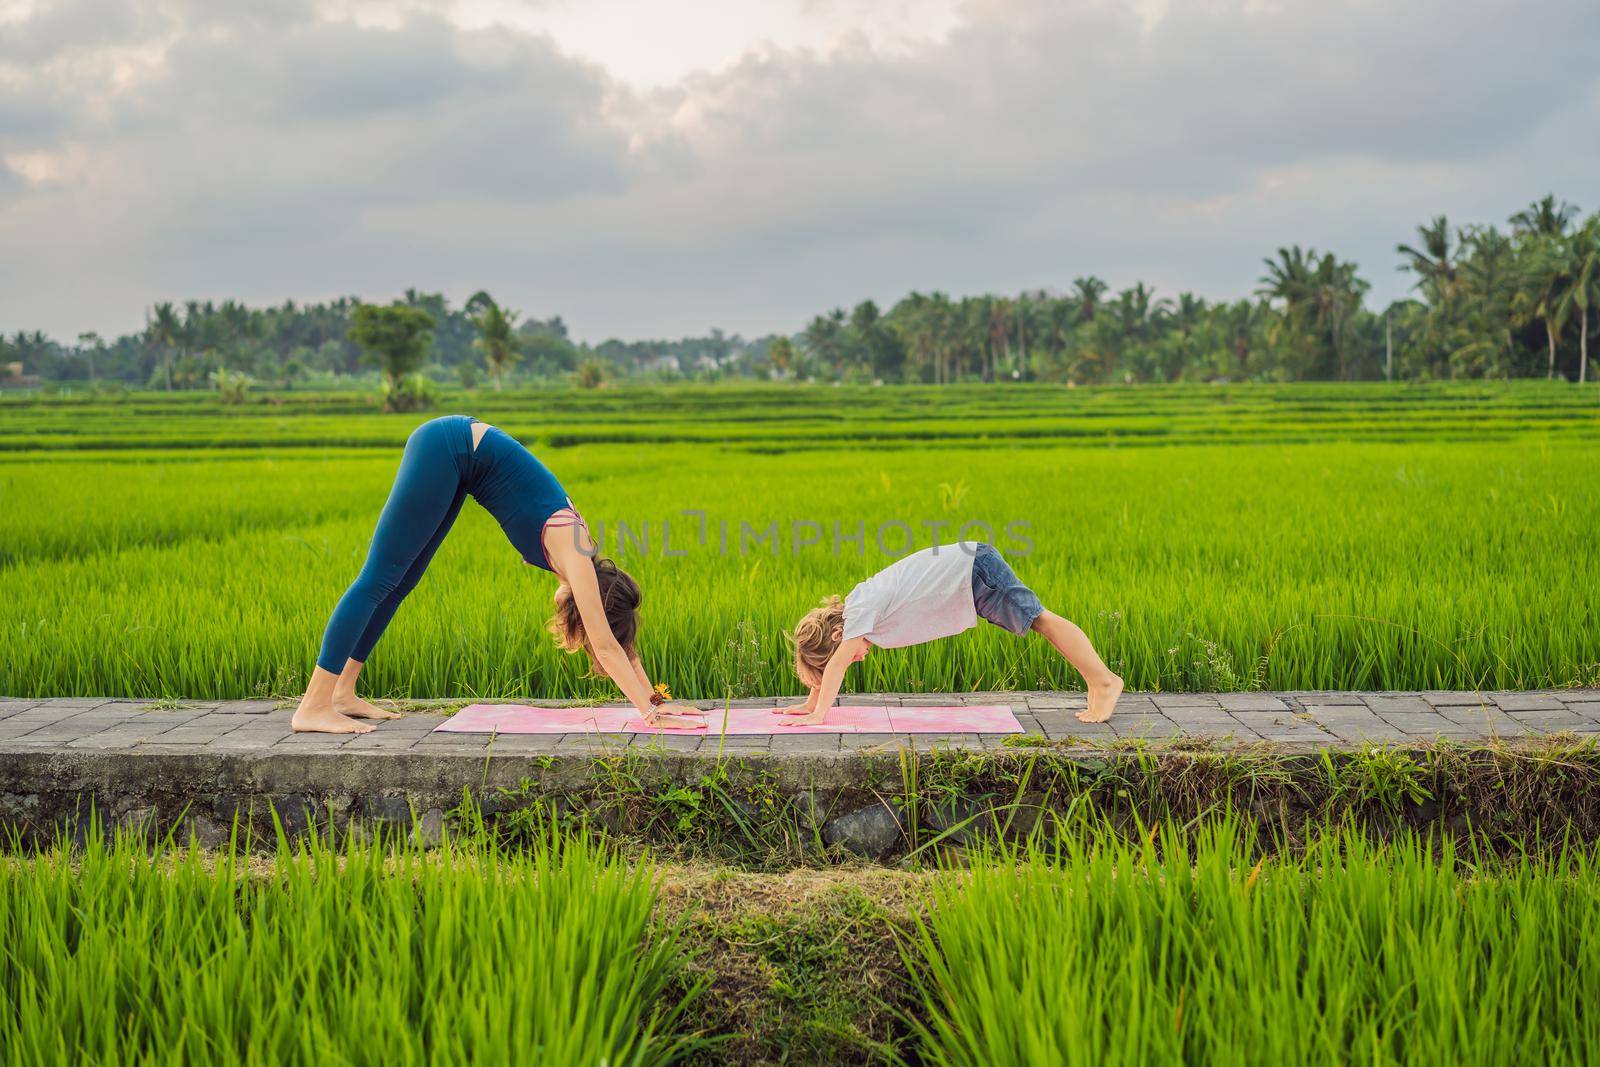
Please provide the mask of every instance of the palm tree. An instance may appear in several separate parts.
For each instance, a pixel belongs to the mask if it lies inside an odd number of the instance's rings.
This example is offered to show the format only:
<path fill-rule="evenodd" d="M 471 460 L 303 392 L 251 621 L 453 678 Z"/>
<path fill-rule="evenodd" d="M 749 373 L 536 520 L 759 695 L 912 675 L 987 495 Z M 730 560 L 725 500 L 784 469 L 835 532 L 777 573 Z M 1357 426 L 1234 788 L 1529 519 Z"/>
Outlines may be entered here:
<path fill-rule="evenodd" d="M 1285 307 L 1283 325 L 1303 327 L 1328 338 L 1339 378 L 1348 377 L 1343 341 L 1346 323 L 1359 306 L 1369 284 L 1358 277 L 1356 264 L 1340 261 L 1331 253 L 1320 255 L 1313 249 L 1303 250 L 1298 245 L 1279 249 L 1277 258 L 1264 260 L 1268 272 L 1260 280 L 1259 295 L 1282 300 Z"/>
<path fill-rule="evenodd" d="M 1284 302 L 1287 315 L 1291 316 L 1311 297 L 1313 265 L 1316 255 L 1314 250 L 1307 252 L 1296 245 L 1289 248 L 1279 248 L 1276 259 L 1264 259 L 1267 272 L 1259 281 L 1257 293 L 1270 299 L 1278 299 Z"/>
<path fill-rule="evenodd" d="M 1176 301 L 1164 300 L 1158 306 L 1157 314 L 1163 326 L 1171 330 L 1161 345 L 1160 369 L 1163 379 L 1175 381 L 1182 377 L 1185 370 L 1194 363 L 1194 334 L 1207 317 L 1207 306 L 1205 300 L 1189 292 L 1183 292 Z"/>
<path fill-rule="evenodd" d="M 1553 194 L 1548 194 L 1543 198 L 1511 216 L 1509 221 L 1516 232 L 1554 238 L 1558 238 L 1564 235 L 1571 220 L 1577 212 L 1576 207 L 1564 201 L 1557 202 Z"/>
<path fill-rule="evenodd" d="M 924 324 L 933 362 L 933 375 L 935 384 L 947 384 L 950 378 L 951 357 L 958 349 L 961 311 L 944 292 L 934 292 L 928 296 L 924 314 Z"/>
<path fill-rule="evenodd" d="M 1052 361 L 1058 359 L 1066 351 L 1073 331 L 1074 319 L 1081 306 L 1071 298 L 1049 300 L 1044 307 L 1042 323 L 1036 333 L 1043 341 L 1047 355 Z"/>
<path fill-rule="evenodd" d="M 821 364 L 830 368 L 837 377 L 842 371 L 845 344 L 844 329 L 847 313 L 841 308 L 836 308 L 826 314 L 815 316 L 803 331 L 801 336 L 808 353 Z"/>
<path fill-rule="evenodd" d="M 1512 301 L 1516 288 L 1517 251 L 1511 239 L 1493 226 L 1469 229 L 1463 232 L 1463 248 L 1469 253 L 1462 260 L 1460 272 L 1460 290 L 1472 305 L 1475 321 L 1471 340 L 1452 354 L 1452 358 L 1468 349 L 1492 347 L 1498 355 L 1500 343 L 1504 344 L 1504 372 L 1509 373 L 1515 362 L 1515 347 L 1512 331 L 1513 322 Z"/>
<path fill-rule="evenodd" d="M 1119 292 L 1114 300 L 1106 306 L 1106 314 L 1100 314 L 1092 321 L 1096 327 L 1095 336 L 1098 342 L 1090 353 L 1085 354 L 1086 361 L 1096 364 L 1105 381 L 1110 381 L 1120 367 L 1126 380 L 1143 372 L 1138 360 L 1146 354 L 1144 344 L 1150 335 L 1153 315 L 1157 307 L 1153 289 L 1140 282 Z M 1133 363 L 1123 358 L 1132 355 Z"/>
<path fill-rule="evenodd" d="M 893 333 L 887 326 L 880 310 L 875 302 L 869 299 L 858 304 L 850 314 L 849 333 L 865 359 L 872 379 L 877 380 L 899 373 L 902 356 Z"/>
<path fill-rule="evenodd" d="M 1125 333 L 1136 339 L 1142 339 L 1147 335 L 1152 316 L 1157 307 L 1153 289 L 1138 281 L 1133 287 L 1120 291 L 1113 306 L 1118 321 Z"/>
<path fill-rule="evenodd" d="M 773 369 L 784 375 L 795 368 L 796 354 L 792 341 L 788 336 L 778 335 L 770 344 L 768 350 L 768 360 Z"/>
<path fill-rule="evenodd" d="M 486 291 L 479 291 L 468 300 L 465 309 L 480 336 L 473 341 L 473 347 L 482 352 L 497 393 L 503 389 L 503 374 L 510 365 L 519 359 L 519 341 L 515 333 L 515 324 L 518 314 L 513 311 L 508 312 L 495 302 Z"/>
<path fill-rule="evenodd" d="M 1094 275 L 1074 279 L 1073 284 L 1072 297 L 1077 301 L 1079 321 L 1085 322 L 1093 320 L 1101 300 L 1108 289 L 1107 283 Z"/>
<path fill-rule="evenodd" d="M 988 306 L 975 309 L 980 317 L 987 320 L 985 334 L 980 348 L 983 358 L 980 368 L 980 378 L 986 381 L 993 380 L 1001 351 L 1009 358 L 1011 321 L 1013 316 L 1013 301 L 1000 296 L 983 301 Z"/>
<path fill-rule="evenodd" d="M 1398 269 L 1411 271 L 1419 277 L 1414 287 L 1421 289 L 1431 304 L 1443 304 L 1454 294 L 1458 268 L 1454 258 L 1459 251 L 1460 235 L 1452 235 L 1446 215 L 1440 215 L 1428 224 L 1418 227 L 1420 248 L 1404 243 L 1396 245 L 1396 251 L 1408 260 Z"/>
<path fill-rule="evenodd" d="M 1120 329 L 1108 316 L 1100 315 L 1081 326 L 1074 336 L 1076 347 L 1069 365 L 1069 377 L 1075 379 L 1077 372 L 1082 371 L 1086 380 L 1110 382 L 1121 356 L 1121 348 L 1124 342 Z"/>
<path fill-rule="evenodd" d="M 920 292 L 913 291 L 895 305 L 888 316 L 891 326 L 899 336 L 911 364 L 920 379 L 923 368 L 929 368 L 933 361 L 934 336 L 930 328 L 931 312 L 931 299 Z"/>
<path fill-rule="evenodd" d="M 183 327 L 171 302 L 162 302 L 154 305 L 147 315 L 147 334 L 150 340 L 161 348 L 165 387 L 169 392 L 172 388 L 172 378 L 171 369 L 173 350 L 178 344 L 183 334 Z"/>
<path fill-rule="evenodd" d="M 1223 335 L 1234 364 L 1240 375 L 1247 376 L 1251 369 L 1250 357 L 1257 335 L 1268 316 L 1268 308 L 1262 301 L 1240 300 L 1230 304 L 1217 306 L 1215 310 L 1220 319 Z"/>
<path fill-rule="evenodd" d="M 1589 316 L 1591 306 L 1600 301 L 1600 214 L 1596 214 L 1567 243 L 1571 257 L 1570 266 L 1570 282 L 1560 296 L 1559 311 L 1563 319 L 1569 317 L 1574 307 L 1579 312 L 1579 384 L 1585 383 L 1587 379 Z"/>
<path fill-rule="evenodd" d="M 1206 301 L 1190 292 L 1180 293 L 1178 300 L 1170 306 L 1168 316 L 1172 324 L 1184 339 L 1188 339 L 1208 311 Z"/>
<path fill-rule="evenodd" d="M 1316 274 L 1316 304 L 1319 318 L 1329 331 L 1340 379 L 1348 378 L 1348 366 L 1343 340 L 1349 319 L 1360 306 L 1362 298 L 1369 287 L 1368 283 L 1359 278 L 1355 262 L 1340 262 L 1329 252 L 1318 263 Z"/>
<path fill-rule="evenodd" d="M 1037 348 L 1048 343 L 1048 335 L 1053 327 L 1052 313 L 1055 302 L 1043 290 L 1036 290 L 1019 294 L 1014 315 L 1018 337 L 1017 349 L 1013 355 L 1011 373 L 1013 380 L 1022 380 L 1030 374 L 1032 363 L 1029 346 L 1030 342 Z"/>
<path fill-rule="evenodd" d="M 855 336 L 856 343 L 866 354 L 870 366 L 872 353 L 870 341 L 874 333 L 878 329 L 881 318 L 881 311 L 873 300 L 867 299 L 857 304 L 850 312 L 848 318 L 849 329 Z"/>
<path fill-rule="evenodd" d="M 1563 242 L 1557 237 L 1538 235 L 1528 241 L 1521 263 L 1521 283 L 1513 301 L 1520 321 L 1526 323 L 1538 319 L 1543 321 L 1547 338 L 1547 378 L 1553 379 L 1555 375 L 1557 344 L 1570 307 L 1563 307 L 1562 298 L 1568 287 L 1570 261 Z"/>

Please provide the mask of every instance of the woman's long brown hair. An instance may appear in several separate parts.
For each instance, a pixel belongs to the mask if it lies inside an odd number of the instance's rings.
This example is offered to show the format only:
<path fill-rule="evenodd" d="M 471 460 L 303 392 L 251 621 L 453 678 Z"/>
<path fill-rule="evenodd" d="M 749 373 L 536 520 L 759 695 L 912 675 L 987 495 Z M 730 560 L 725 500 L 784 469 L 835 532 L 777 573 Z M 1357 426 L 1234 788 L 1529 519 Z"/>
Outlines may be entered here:
<path fill-rule="evenodd" d="M 642 600 L 642 592 L 636 580 L 609 558 L 596 558 L 593 562 L 604 613 L 613 635 L 627 654 L 633 655 L 638 629 L 638 610 Z M 575 599 L 570 595 L 558 603 L 547 626 L 559 645 L 567 652 L 588 651 L 592 662 L 594 657 Z"/>

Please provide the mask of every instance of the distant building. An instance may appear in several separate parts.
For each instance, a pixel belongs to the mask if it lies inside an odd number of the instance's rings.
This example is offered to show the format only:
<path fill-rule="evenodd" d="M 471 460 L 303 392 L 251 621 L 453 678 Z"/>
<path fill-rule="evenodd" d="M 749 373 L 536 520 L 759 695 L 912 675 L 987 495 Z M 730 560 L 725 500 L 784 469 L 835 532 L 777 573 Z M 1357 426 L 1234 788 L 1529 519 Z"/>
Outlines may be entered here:
<path fill-rule="evenodd" d="M 0 388 L 34 388 L 39 386 L 40 382 L 39 376 L 25 374 L 23 362 L 18 361 L 6 363 L 0 376 Z"/>

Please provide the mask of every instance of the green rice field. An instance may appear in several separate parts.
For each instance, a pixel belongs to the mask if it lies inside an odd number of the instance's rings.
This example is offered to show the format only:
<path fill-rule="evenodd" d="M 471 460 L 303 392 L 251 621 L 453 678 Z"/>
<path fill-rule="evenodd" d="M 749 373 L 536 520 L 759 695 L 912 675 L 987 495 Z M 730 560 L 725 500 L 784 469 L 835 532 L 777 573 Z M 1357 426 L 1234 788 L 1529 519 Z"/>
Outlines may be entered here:
<path fill-rule="evenodd" d="M 1091 390 L 1042 387 L 676 387 L 454 395 L 441 410 L 473 413 L 517 435 L 550 465 L 618 561 L 638 575 L 646 594 L 640 650 L 650 672 L 685 697 L 795 692 L 782 630 L 826 593 L 843 594 L 906 548 L 967 535 L 993 540 L 1050 608 L 1080 622 L 1134 689 L 1524 687 L 1597 682 L 1600 652 L 1594 590 L 1599 588 L 1600 392 L 1555 382 L 1414 385 L 1181 386 Z M 426 415 L 380 415 L 364 395 L 280 394 L 225 407 L 206 394 L 138 394 L 127 397 L 0 397 L 0 694 L 222 697 L 292 693 L 308 673 L 328 612 L 358 569 L 407 435 Z M 373 656 L 364 679 L 374 695 L 589 697 L 607 692 L 545 635 L 553 578 L 522 565 L 489 516 L 471 505 Z M 873 655 L 849 681 L 857 690 L 926 691 L 1077 686 L 1077 677 L 1042 643 L 984 627 L 947 642 Z"/>
<path fill-rule="evenodd" d="M 785 882 L 783 895 L 808 896 L 810 905 L 769 914 L 751 882 L 726 873 L 624 864 L 606 845 L 547 831 L 513 852 L 470 830 L 431 849 L 394 841 L 280 843 L 263 855 L 232 847 L 211 853 L 120 834 L 28 855 L 0 845 L 0 1063 L 422 1064 L 909 1063 L 957 1065 L 1256 1063 L 1263 1064 L 1586 1063 L 1600 1033 L 1591 1005 L 1600 993 L 1600 878 L 1592 845 L 1508 858 L 1486 858 L 1407 833 L 1378 844 L 1348 829 L 1326 828 L 1303 851 L 1273 852 L 1225 816 L 1192 833 L 1170 828 L 1133 842 L 1085 828 L 975 860 L 970 867 L 902 875 L 888 899 L 863 875 L 841 870 L 818 892 Z M 736 1030 L 711 1005 L 716 996 L 761 1002 Z M 851 1039 L 850 1015 L 890 1020 L 874 1040 Z M 830 996 L 849 1009 L 807 1024 L 806 1013 Z M 855 950 L 848 965 L 837 959 L 840 941 Z"/>
<path fill-rule="evenodd" d="M 1250 840 L 1223 819 L 1200 833 L 1191 849 L 1169 828 L 1165 842 L 1093 848 L 1074 836 L 1005 864 L 978 865 L 965 877 L 941 883 L 908 951 L 919 992 L 922 1062 L 933 1065 L 1250 1063 L 1255 1064 L 1438 1064 L 1585 1063 L 1600 1040 L 1600 1021 L 1586 1008 L 1600 988 L 1600 884 L 1593 850 L 1570 851 L 1545 861 L 1478 862 L 1445 845 L 1409 836 L 1378 846 L 1352 833 L 1329 832 L 1300 857 L 1257 858 Z"/>
<path fill-rule="evenodd" d="M 305 1064 L 546 1063 L 651 1065 L 676 1061 L 685 1041 L 671 1031 L 681 996 L 672 996 L 686 956 L 675 929 L 656 922 L 651 868 L 629 865 L 585 840 L 551 834 L 513 853 L 475 839 L 437 849 L 282 842 L 266 861 L 234 848 L 218 854 L 172 846 L 154 851 L 127 834 L 109 841 L 95 833 L 81 850 L 60 848 L 36 857 L 0 856 L 0 1060 L 14 1065 L 105 1063 Z"/>

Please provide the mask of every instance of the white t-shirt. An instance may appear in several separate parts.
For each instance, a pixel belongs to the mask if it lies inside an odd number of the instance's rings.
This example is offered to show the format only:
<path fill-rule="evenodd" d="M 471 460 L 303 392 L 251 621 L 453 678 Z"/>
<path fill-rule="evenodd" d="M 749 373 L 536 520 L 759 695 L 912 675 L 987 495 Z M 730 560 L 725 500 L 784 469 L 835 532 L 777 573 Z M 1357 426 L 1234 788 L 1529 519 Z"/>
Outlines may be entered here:
<path fill-rule="evenodd" d="M 908 646 L 955 635 L 976 625 L 977 618 L 972 587 L 974 544 L 940 545 L 913 553 L 856 586 L 845 600 L 843 639 L 865 637 L 874 645 L 887 648 Z"/>

